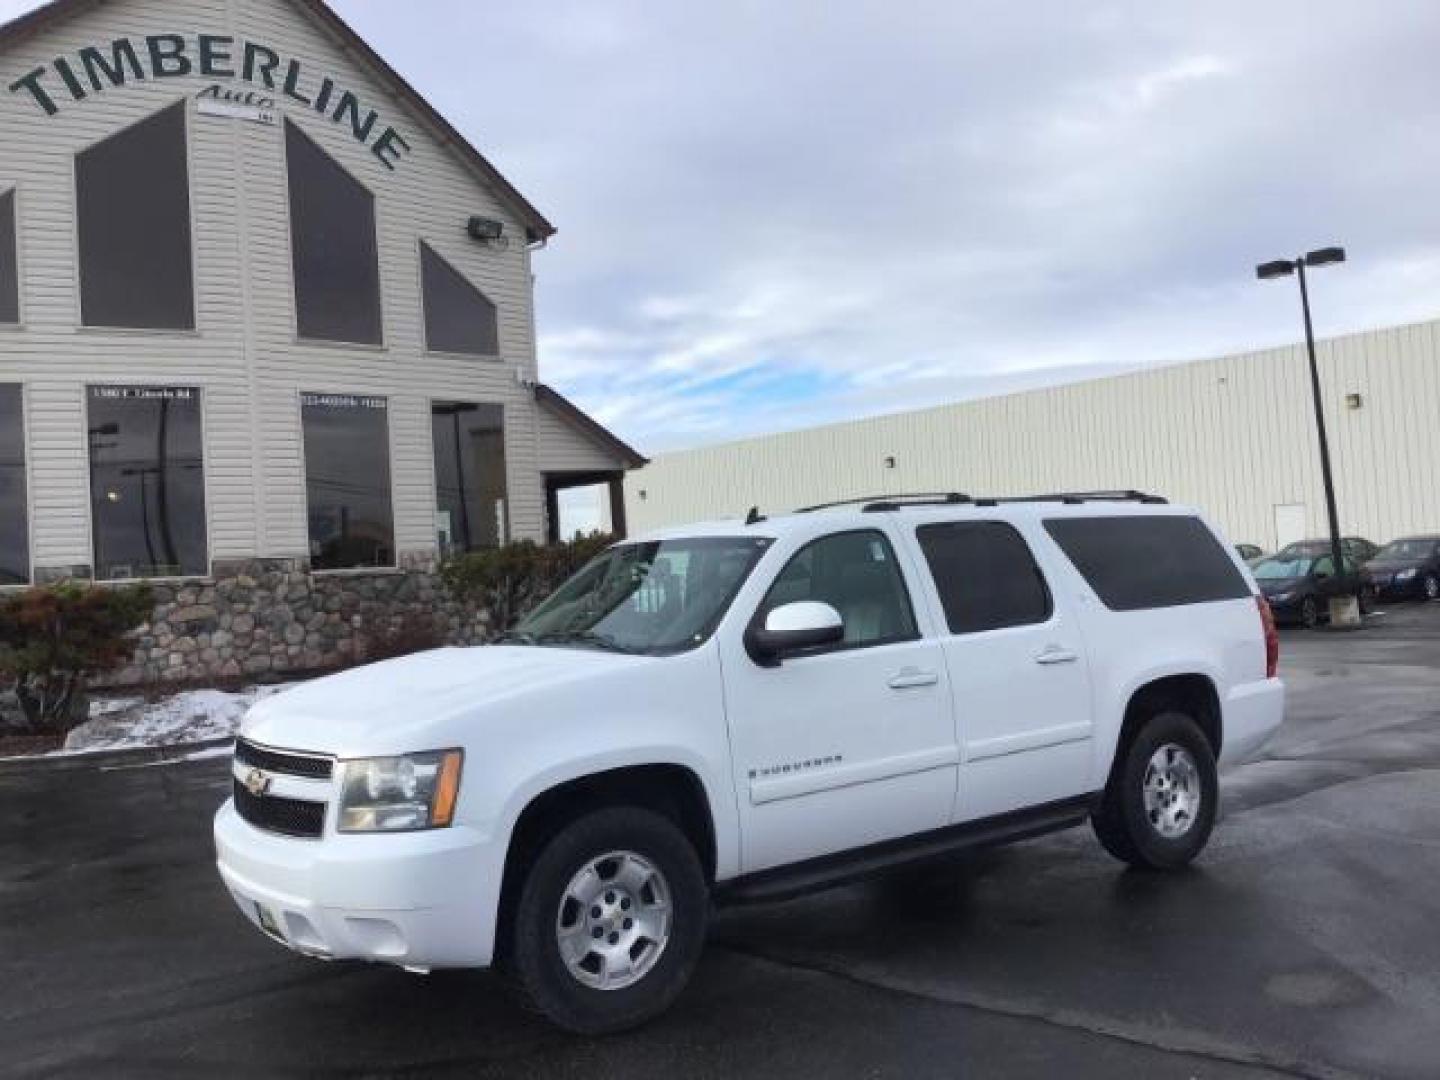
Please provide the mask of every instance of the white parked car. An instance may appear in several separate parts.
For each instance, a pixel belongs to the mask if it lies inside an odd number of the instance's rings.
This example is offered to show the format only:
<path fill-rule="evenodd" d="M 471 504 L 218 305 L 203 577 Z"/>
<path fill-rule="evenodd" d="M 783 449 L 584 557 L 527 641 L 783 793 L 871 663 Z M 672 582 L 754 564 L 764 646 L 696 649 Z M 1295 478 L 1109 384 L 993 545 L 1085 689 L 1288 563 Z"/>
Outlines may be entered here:
<path fill-rule="evenodd" d="M 255 705 L 235 749 L 234 793 L 214 822 L 220 873 L 245 916 L 276 940 L 309 956 L 383 961 L 410 969 L 501 966 L 528 1002 L 566 1029 L 613 1031 L 655 1016 L 679 994 L 699 959 L 713 902 L 778 899 L 924 856 L 1036 835 L 1089 821 L 1108 851 L 1133 866 L 1168 870 L 1188 864 L 1207 842 L 1217 813 L 1217 769 L 1251 756 L 1282 721 L 1284 695 L 1270 613 L 1239 557 L 1195 511 L 1122 494 L 1022 500 L 902 499 L 661 531 L 614 546 L 579 572 L 497 646 L 437 650 L 316 680 Z"/>

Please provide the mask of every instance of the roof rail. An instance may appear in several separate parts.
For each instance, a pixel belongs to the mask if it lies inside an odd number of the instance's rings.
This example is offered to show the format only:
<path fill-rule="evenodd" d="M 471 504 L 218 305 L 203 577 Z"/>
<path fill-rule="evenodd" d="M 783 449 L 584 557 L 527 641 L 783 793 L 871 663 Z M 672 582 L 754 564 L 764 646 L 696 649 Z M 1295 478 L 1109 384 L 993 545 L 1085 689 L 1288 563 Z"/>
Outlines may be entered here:
<path fill-rule="evenodd" d="M 838 500 L 797 509 L 794 513 L 807 513 L 853 505 L 862 505 L 862 512 L 880 512 L 898 509 L 905 505 L 953 505 L 973 502 L 970 496 L 957 492 L 930 492 L 901 494 L 871 495 Z"/>
<path fill-rule="evenodd" d="M 1131 489 L 1064 492 L 1027 496 L 984 497 L 974 500 L 976 505 L 991 506 L 1006 503 L 1058 502 L 1076 505 L 1088 502 L 1134 502 L 1156 505 L 1168 505 L 1168 500 L 1162 497 Z"/>

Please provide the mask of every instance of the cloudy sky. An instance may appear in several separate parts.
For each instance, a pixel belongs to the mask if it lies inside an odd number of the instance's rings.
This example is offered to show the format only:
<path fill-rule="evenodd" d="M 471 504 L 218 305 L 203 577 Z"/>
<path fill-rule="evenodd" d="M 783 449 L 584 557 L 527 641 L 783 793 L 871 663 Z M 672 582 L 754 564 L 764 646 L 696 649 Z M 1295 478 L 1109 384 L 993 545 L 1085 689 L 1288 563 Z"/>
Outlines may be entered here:
<path fill-rule="evenodd" d="M 1299 332 L 1294 285 L 1254 281 L 1255 262 L 1341 242 L 1353 261 L 1315 275 L 1318 332 L 1328 334 L 1440 314 L 1440 7 L 1431 0 L 1161 3 L 1052 0 L 702 0 L 409 0 L 336 0 L 336 8 L 493 160 L 561 229 L 537 263 L 542 374 L 647 453 L 1292 340 Z M 36 5 L 0 0 L 0 18 Z"/>

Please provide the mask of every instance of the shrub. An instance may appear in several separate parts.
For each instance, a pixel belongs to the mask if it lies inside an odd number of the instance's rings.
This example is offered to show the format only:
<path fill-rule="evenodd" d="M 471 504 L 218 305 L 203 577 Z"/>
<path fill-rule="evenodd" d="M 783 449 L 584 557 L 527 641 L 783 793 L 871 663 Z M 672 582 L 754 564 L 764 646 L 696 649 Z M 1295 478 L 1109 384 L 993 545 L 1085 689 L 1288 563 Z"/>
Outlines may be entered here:
<path fill-rule="evenodd" d="M 490 611 L 494 629 L 505 630 L 512 626 L 572 574 L 613 542 L 613 537 L 598 532 L 587 535 L 577 535 L 572 541 L 543 546 L 524 540 L 493 549 L 456 556 L 441 566 L 441 579 L 456 598 L 481 604 Z"/>
<path fill-rule="evenodd" d="M 382 622 L 361 637 L 361 651 L 365 663 L 396 658 L 437 648 L 444 644 L 445 636 L 435 614 L 407 612 L 399 616 Z"/>
<path fill-rule="evenodd" d="M 154 597 L 147 586 L 109 588 L 68 582 L 0 597 L 0 683 L 13 685 L 28 731 L 33 734 L 63 734 L 87 719 L 86 678 L 122 666 L 135 649 L 127 635 L 150 619 Z"/>

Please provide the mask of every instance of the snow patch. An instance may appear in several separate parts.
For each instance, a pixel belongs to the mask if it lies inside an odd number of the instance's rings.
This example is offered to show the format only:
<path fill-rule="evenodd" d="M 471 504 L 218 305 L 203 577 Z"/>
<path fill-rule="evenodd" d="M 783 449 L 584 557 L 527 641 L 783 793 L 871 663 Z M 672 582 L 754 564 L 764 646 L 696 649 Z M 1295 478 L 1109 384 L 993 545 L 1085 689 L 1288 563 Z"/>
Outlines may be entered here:
<path fill-rule="evenodd" d="M 248 687 L 236 692 L 207 689 L 185 691 L 155 702 L 134 698 L 101 699 L 92 702 L 89 721 L 73 730 L 59 753 L 183 745 L 234 736 L 244 715 L 255 702 L 287 689 L 291 684 Z"/>

